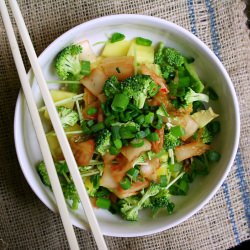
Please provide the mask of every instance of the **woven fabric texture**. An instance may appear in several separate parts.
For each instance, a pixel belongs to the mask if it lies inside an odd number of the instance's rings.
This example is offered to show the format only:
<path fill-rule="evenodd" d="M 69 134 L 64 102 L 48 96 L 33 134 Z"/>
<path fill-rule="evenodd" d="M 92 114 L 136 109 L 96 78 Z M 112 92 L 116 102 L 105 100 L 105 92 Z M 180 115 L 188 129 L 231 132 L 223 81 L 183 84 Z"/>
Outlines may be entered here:
<path fill-rule="evenodd" d="M 250 84 L 250 50 L 248 32 L 245 22 L 246 18 L 243 13 L 245 6 L 244 2 L 239 0 L 139 0 L 77 0 L 73 1 L 63 0 L 18 0 L 22 12 L 37 53 L 39 54 L 56 38 L 69 29 L 83 22 L 102 16 L 125 13 L 155 16 L 175 23 L 182 26 L 193 33 L 212 49 L 222 62 L 228 71 L 233 82 L 239 99 L 241 114 L 241 136 L 239 149 L 231 171 L 225 182 L 211 201 L 198 213 L 182 224 L 164 232 L 149 236 L 134 238 L 125 238 L 105 237 L 109 248 L 116 249 L 228 249 L 250 238 L 250 145 Z M 68 249 L 66 237 L 59 216 L 53 213 L 37 198 L 28 185 L 22 173 L 16 156 L 13 135 L 13 124 L 15 103 L 20 88 L 20 84 L 2 21 L 0 20 L 0 120 L 0 163 L 0 249 Z M 82 249 L 96 249 L 94 240 L 90 233 L 76 228 L 77 236 Z M 28 58 L 24 55 L 26 68 L 29 69 Z"/>

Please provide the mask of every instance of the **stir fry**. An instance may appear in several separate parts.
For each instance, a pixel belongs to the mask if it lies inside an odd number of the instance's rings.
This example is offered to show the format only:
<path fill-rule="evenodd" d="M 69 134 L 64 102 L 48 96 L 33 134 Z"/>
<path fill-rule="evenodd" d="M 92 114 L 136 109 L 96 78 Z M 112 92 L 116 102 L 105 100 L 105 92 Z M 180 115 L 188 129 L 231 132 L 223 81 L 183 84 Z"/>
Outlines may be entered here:
<path fill-rule="evenodd" d="M 77 44 L 72 44 L 62 50 L 55 59 L 55 71 L 60 80 L 50 81 L 59 85 L 59 89 L 51 90 L 51 94 L 56 106 L 63 127 L 67 136 L 85 186 L 94 207 L 102 208 L 121 215 L 125 220 L 134 221 L 139 220 L 139 211 L 143 209 L 150 209 L 154 217 L 161 209 L 169 214 L 173 213 L 175 206 L 171 198 L 177 195 L 186 195 L 189 189 L 189 185 L 197 175 L 205 175 L 209 173 L 211 163 L 219 161 L 220 155 L 217 151 L 213 150 L 212 143 L 215 137 L 220 131 L 220 122 L 214 119 L 218 117 L 210 105 L 210 100 L 215 101 L 219 98 L 213 89 L 205 85 L 196 72 L 194 65 L 194 58 L 186 57 L 174 48 L 168 47 L 162 42 L 154 45 L 151 40 L 141 37 L 137 37 L 132 40 L 127 40 L 124 34 L 114 33 L 105 44 L 100 55 L 95 55 L 89 42 L 85 40 Z M 47 132 L 47 138 L 66 200 L 72 209 L 77 209 L 79 205 L 79 198 L 54 131 Z M 42 181 L 46 186 L 51 187 L 50 182 L 44 162 L 39 162 L 37 169 Z M 39 111 L 49 125 L 50 119 L 45 107 L 41 107 Z"/>

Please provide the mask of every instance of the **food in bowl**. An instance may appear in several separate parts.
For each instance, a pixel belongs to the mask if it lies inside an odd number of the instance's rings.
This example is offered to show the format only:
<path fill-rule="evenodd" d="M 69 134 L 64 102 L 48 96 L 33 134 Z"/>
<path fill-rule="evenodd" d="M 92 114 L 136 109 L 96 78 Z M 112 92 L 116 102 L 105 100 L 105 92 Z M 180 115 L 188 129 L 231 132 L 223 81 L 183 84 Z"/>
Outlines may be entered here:
<path fill-rule="evenodd" d="M 113 215 L 106 209 L 93 208 L 102 231 L 105 235 L 123 237 L 133 237 L 153 234 L 173 227 L 185 221 L 200 210 L 216 193 L 230 171 L 237 149 L 239 137 L 239 108 L 233 85 L 224 67 L 215 55 L 203 42 L 186 30 L 175 24 L 158 18 L 138 15 L 116 15 L 99 18 L 79 25 L 71 29 L 50 44 L 39 57 L 39 62 L 46 80 L 57 80 L 54 63 L 57 55 L 61 50 L 74 42 L 88 40 L 96 55 L 101 55 L 104 44 L 98 41 L 106 41 L 108 36 L 118 31 L 126 36 L 126 40 L 131 40 L 138 36 L 151 39 L 155 46 L 162 40 L 166 46 L 175 48 L 188 58 L 195 58 L 193 64 L 202 82 L 213 88 L 219 97 L 215 102 L 210 98 L 209 105 L 219 116 L 221 132 L 216 135 L 212 144 L 213 149 L 220 153 L 222 158 L 217 162 L 211 162 L 210 174 L 202 176 L 197 176 L 189 186 L 189 190 L 185 196 L 171 196 L 171 200 L 175 205 L 174 212 L 169 216 L 165 209 L 159 210 L 156 217 L 152 218 L 150 209 L 141 209 L 139 214 L 140 218 L 137 222 L 126 221 L 117 214 Z M 22 171 L 27 181 L 39 199 L 53 212 L 57 212 L 57 205 L 51 190 L 43 184 L 37 172 L 36 166 L 42 161 L 42 155 L 36 137 L 24 96 L 20 93 L 16 104 L 14 129 L 15 135 L 15 146 Z M 88 225 L 83 210 L 80 205 L 77 210 L 69 209 L 73 225 L 88 230 Z M 38 107 L 42 107 L 42 99 L 39 88 L 34 78 L 32 71 L 28 73 L 29 80 L 33 85 L 33 91 Z M 51 90 L 55 96 L 59 85 L 51 84 Z M 49 124 L 48 119 L 44 125 Z M 68 98 L 72 97 L 70 93 Z"/>
<path fill-rule="evenodd" d="M 208 175 L 211 162 L 218 162 L 220 158 L 220 153 L 213 149 L 212 142 L 220 130 L 220 122 L 214 119 L 218 117 L 209 104 L 209 99 L 215 101 L 219 98 L 214 90 L 199 78 L 194 65 L 194 58 L 184 56 L 180 51 L 161 42 L 153 44 L 149 37 L 136 37 L 131 40 L 127 40 L 125 34 L 114 32 L 104 44 L 100 55 L 95 54 L 88 40 L 72 44 L 62 49 L 54 59 L 54 66 L 59 80 L 50 81 L 60 85 L 60 89 L 51 91 L 61 122 L 67 136 L 89 196 L 94 206 L 120 215 L 124 219 L 130 221 L 138 221 L 140 210 L 145 209 L 151 210 L 151 215 L 156 216 L 159 211 L 163 210 L 168 214 L 173 214 L 175 205 L 171 196 L 187 195 L 190 184 L 197 175 Z M 51 129 L 47 134 L 47 138 L 59 177 L 65 198 L 72 209 L 78 209 L 79 198 L 65 161 L 54 131 Z M 46 186 L 51 187 L 50 182 L 44 162 L 39 162 L 37 169 L 42 181 Z M 50 122 L 46 107 L 41 107 L 40 112 L 45 119 L 48 127 Z"/>

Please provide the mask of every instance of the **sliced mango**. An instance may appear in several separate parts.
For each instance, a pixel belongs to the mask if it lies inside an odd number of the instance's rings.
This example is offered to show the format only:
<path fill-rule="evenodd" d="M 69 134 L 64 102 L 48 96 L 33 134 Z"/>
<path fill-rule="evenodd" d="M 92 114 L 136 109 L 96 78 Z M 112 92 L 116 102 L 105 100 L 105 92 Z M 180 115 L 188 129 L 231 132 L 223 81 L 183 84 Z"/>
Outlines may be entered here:
<path fill-rule="evenodd" d="M 71 98 L 77 94 L 75 93 L 69 92 L 61 90 L 50 90 L 51 95 L 54 102 L 56 102 L 60 101 L 64 99 Z M 68 108 L 73 109 L 74 103 L 73 101 L 62 105 L 63 106 Z M 44 113 L 44 117 L 49 120 L 49 115 L 47 110 L 45 110 Z"/>
<path fill-rule="evenodd" d="M 52 133 L 48 133 L 46 137 L 50 148 L 51 153 L 55 161 L 63 160 L 64 158 L 63 154 L 58 141 L 57 136 Z M 75 126 L 65 128 L 65 132 L 76 131 L 81 131 L 81 126 L 77 124 L 73 125 Z M 76 135 L 77 134 L 71 135 L 71 134 L 66 136 L 69 138 Z"/>
<path fill-rule="evenodd" d="M 128 51 L 127 56 L 134 56 L 135 59 L 137 63 L 141 64 L 142 63 L 147 63 L 152 64 L 154 61 L 154 47 L 152 46 L 144 46 L 136 44 L 133 40 L 130 46 Z"/>
<path fill-rule="evenodd" d="M 126 56 L 128 52 L 129 46 L 130 48 L 131 41 L 124 40 L 113 43 L 109 43 L 111 42 L 106 43 L 105 47 L 104 48 L 101 56 L 106 57 Z"/>

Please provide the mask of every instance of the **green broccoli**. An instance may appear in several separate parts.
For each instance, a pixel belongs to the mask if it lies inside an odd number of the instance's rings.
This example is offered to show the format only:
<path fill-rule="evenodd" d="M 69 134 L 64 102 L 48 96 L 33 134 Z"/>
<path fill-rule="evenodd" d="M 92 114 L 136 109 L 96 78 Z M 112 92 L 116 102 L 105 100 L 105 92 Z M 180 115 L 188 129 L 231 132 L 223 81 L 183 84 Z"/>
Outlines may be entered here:
<path fill-rule="evenodd" d="M 79 45 L 73 44 L 65 48 L 60 52 L 58 54 L 56 57 L 55 62 L 55 66 L 56 72 L 61 79 L 64 80 L 79 80 L 85 75 L 91 74 L 90 73 L 91 69 L 89 61 L 81 61 L 79 56 L 82 52 L 82 47 Z M 69 84 L 67 87 L 69 91 L 73 92 L 77 92 L 76 93 L 80 91 L 81 85 L 79 84 Z"/>
<path fill-rule="evenodd" d="M 148 159 L 148 155 L 147 157 L 146 153 L 142 154 L 138 157 L 138 158 L 133 161 L 133 166 L 140 165 L 148 164 L 146 162 Z"/>
<path fill-rule="evenodd" d="M 72 209 L 78 209 L 79 199 L 74 183 L 71 181 L 70 176 L 67 176 L 68 172 L 68 169 L 66 163 L 62 162 L 56 162 L 55 164 L 57 172 L 60 178 L 60 182 L 65 199 L 66 199 L 72 202 L 71 203 L 70 205 Z M 48 175 L 45 165 L 43 161 L 38 165 L 37 169 L 43 183 L 47 186 L 51 187 L 51 184 Z"/>
<path fill-rule="evenodd" d="M 165 134 L 164 139 L 164 147 L 166 150 L 173 149 L 177 146 L 178 146 L 182 143 L 181 142 L 180 138 L 175 136 L 170 132 L 169 132 Z"/>
<path fill-rule="evenodd" d="M 208 142 L 208 144 L 212 142 L 215 136 L 219 133 L 220 129 L 220 125 L 218 121 L 214 121 L 207 124 L 203 129 L 202 127 L 202 132 L 201 136 L 202 142 L 207 144 Z"/>
<path fill-rule="evenodd" d="M 73 210 L 78 208 L 79 201 L 79 197 L 69 172 L 68 167 L 65 161 L 57 161 L 59 162 L 55 162 L 55 165 L 62 189 L 64 195 L 66 200 L 70 201 L 69 204 Z M 93 183 L 93 189 L 98 189 L 99 185 L 99 181 L 98 179 L 103 167 L 98 165 L 99 166 L 95 167 L 97 165 L 93 166 L 85 167 L 85 170 L 83 174 L 82 169 L 82 167 L 79 167 L 80 172 L 81 176 L 89 176 L 91 175 L 91 180 Z M 48 175 L 44 162 L 42 162 L 38 164 L 37 170 L 43 183 L 51 188 L 51 184 Z M 95 175 L 92 175 L 92 174 L 94 173 Z"/>
<path fill-rule="evenodd" d="M 168 79 L 170 77 L 174 77 L 175 75 L 175 73 L 176 69 L 172 66 L 167 64 L 163 64 L 161 67 L 162 73 L 162 75 L 164 79 Z"/>
<path fill-rule="evenodd" d="M 77 112 L 73 110 L 62 106 L 58 106 L 57 109 L 59 117 L 61 121 L 62 126 L 65 128 L 70 127 L 68 126 L 73 126 L 78 122 L 79 118 L 78 114 Z"/>
<path fill-rule="evenodd" d="M 165 47 L 164 48 L 164 44 L 161 42 L 159 45 L 158 49 L 155 54 L 154 62 L 159 65 L 161 69 L 162 75 L 165 79 L 175 76 L 175 71 L 184 64 L 185 60 L 185 59 L 181 54 L 180 52 L 173 48 Z"/>
<path fill-rule="evenodd" d="M 42 160 L 42 163 L 41 161 L 37 167 L 37 170 L 40 177 L 42 181 L 45 185 L 50 187 L 51 185 L 49 177 L 47 171 L 46 167 L 44 162 Z"/>
<path fill-rule="evenodd" d="M 109 130 L 105 129 L 104 129 L 100 131 L 96 137 L 96 151 L 102 155 L 104 155 L 108 150 L 111 145 L 111 132 Z"/>
<path fill-rule="evenodd" d="M 208 130 L 207 127 L 204 127 L 202 130 L 202 132 L 201 139 L 203 143 L 208 144 L 206 143 L 210 144 L 212 141 L 214 137 L 215 136 L 211 133 L 212 132 Z"/>
<path fill-rule="evenodd" d="M 57 161 L 59 162 L 55 162 L 55 165 L 57 173 L 64 175 L 62 174 L 68 174 L 69 172 L 69 171 L 66 161 Z"/>
<path fill-rule="evenodd" d="M 112 127 L 119 126 L 119 135 L 121 139 L 133 139 L 136 135 L 136 133 L 140 130 L 140 126 L 134 122 L 130 121 L 123 123 L 117 122 L 113 124 L 112 123 Z"/>
<path fill-rule="evenodd" d="M 157 94 L 159 90 L 159 86 L 152 80 L 150 76 L 146 75 L 135 75 L 124 80 L 121 85 L 122 87 L 122 92 L 128 96 L 128 97 L 133 99 L 134 105 L 140 109 L 142 109 L 147 98 L 152 97 Z"/>
<path fill-rule="evenodd" d="M 87 179 L 84 181 L 86 190 L 89 196 L 94 197 L 95 197 L 96 194 L 98 189 L 99 189 L 100 185 L 100 175 L 98 174 L 94 174 L 96 175 L 91 175 L 89 179 Z"/>
<path fill-rule="evenodd" d="M 72 209 L 77 209 L 80 201 L 76 188 L 73 182 L 67 183 L 69 182 L 63 182 L 61 184 L 65 199 L 71 201 L 71 204 L 69 204 Z"/>
<path fill-rule="evenodd" d="M 185 59 L 178 50 L 177 50 L 173 48 L 166 47 L 163 51 L 165 59 L 167 64 L 177 68 L 183 65 L 185 61 Z"/>
<path fill-rule="evenodd" d="M 137 203 L 133 203 L 129 200 L 128 202 L 126 199 L 123 199 L 123 201 L 121 203 L 120 211 L 123 218 L 129 221 L 137 221 L 138 219 L 138 213 L 141 208 L 143 208 L 143 205 L 148 203 L 148 199 L 152 196 L 156 195 L 160 190 L 161 188 L 158 184 L 152 183 L 142 197 Z"/>
<path fill-rule="evenodd" d="M 160 42 L 158 46 L 157 50 L 155 54 L 154 61 L 154 63 L 160 65 L 164 63 L 163 61 L 164 59 L 164 47 L 165 47 L 163 42 Z"/>
<path fill-rule="evenodd" d="M 197 93 L 190 88 L 189 87 L 189 91 L 186 94 L 184 98 L 184 100 L 185 100 L 187 104 L 194 103 L 192 102 L 198 101 L 209 102 L 209 98 L 208 95 L 201 93 Z"/>
<path fill-rule="evenodd" d="M 121 92 L 121 85 L 118 80 L 117 77 L 113 75 L 114 76 L 112 76 L 108 79 L 106 81 L 103 88 L 104 94 L 108 97 L 112 97 L 116 94 L 120 92 Z"/>
<path fill-rule="evenodd" d="M 162 208 L 167 208 L 168 213 L 171 214 L 173 211 L 174 207 L 174 203 L 170 202 L 169 197 L 169 193 L 166 189 L 162 188 L 159 192 L 159 193 L 154 196 L 150 197 L 150 201 L 151 203 L 150 207 L 154 215 Z"/>

